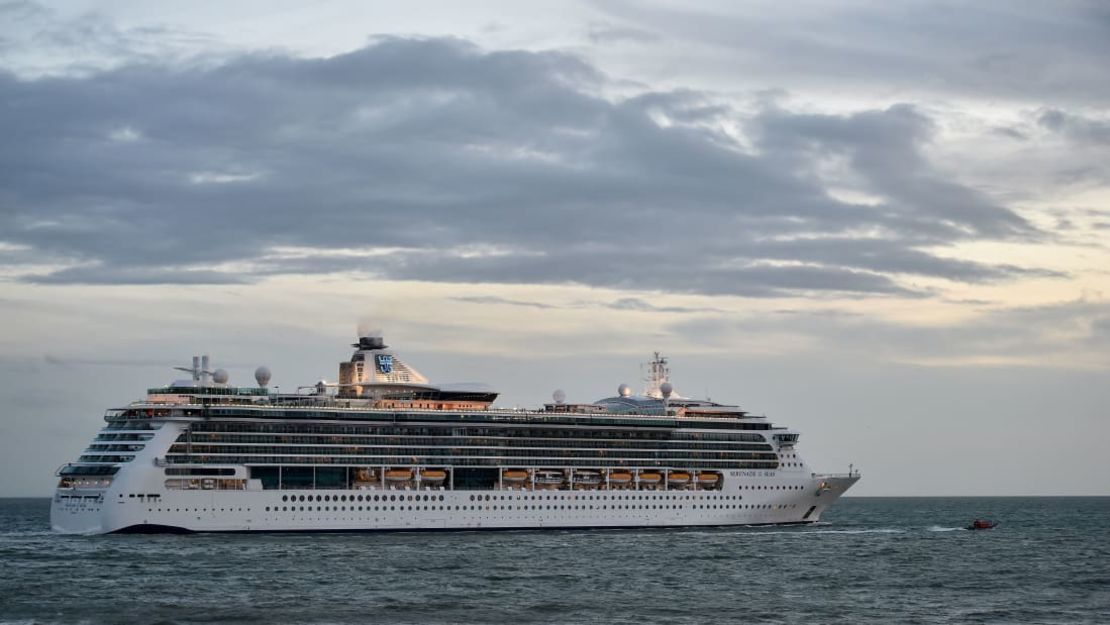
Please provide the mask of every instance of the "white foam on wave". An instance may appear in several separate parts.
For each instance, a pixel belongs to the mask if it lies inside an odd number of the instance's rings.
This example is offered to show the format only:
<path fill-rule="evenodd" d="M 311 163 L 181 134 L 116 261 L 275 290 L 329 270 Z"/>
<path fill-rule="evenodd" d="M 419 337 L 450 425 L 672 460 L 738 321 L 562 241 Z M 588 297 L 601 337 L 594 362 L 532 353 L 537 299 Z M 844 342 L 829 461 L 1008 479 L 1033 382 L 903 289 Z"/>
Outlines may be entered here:
<path fill-rule="evenodd" d="M 966 531 L 966 528 L 962 527 L 944 527 L 935 525 L 928 528 L 927 527 L 927 531 L 934 532 L 941 532 L 962 531 Z"/>

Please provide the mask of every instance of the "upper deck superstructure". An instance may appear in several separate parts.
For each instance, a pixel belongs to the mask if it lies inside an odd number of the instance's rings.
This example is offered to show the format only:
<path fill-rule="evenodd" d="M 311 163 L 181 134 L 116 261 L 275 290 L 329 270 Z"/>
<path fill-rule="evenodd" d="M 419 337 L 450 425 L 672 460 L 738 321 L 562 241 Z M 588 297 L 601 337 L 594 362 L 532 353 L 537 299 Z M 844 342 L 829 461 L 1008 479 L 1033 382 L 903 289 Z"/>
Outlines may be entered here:
<path fill-rule="evenodd" d="M 616 396 L 588 404 L 567 404 L 558 393 L 555 402 L 533 411 L 494 408 L 497 393 L 481 386 L 437 386 L 389 350 L 380 337 L 361 337 L 350 360 L 341 363 L 338 384 L 318 383 L 293 394 L 272 393 L 266 386 L 270 374 L 260 368 L 257 387 L 231 387 L 224 371 L 209 372 L 206 362 L 194 362 L 192 379 L 149 390 L 146 398 L 105 414 L 106 426 L 77 462 L 62 467 L 51 520 L 59 531 L 94 532 L 164 529 L 186 531 L 389 529 L 516 527 L 615 527 L 810 522 L 859 476 L 812 473 L 795 451 L 798 434 L 732 406 L 678 397 L 667 380 L 655 380 L 657 395 L 634 396 L 625 384 Z"/>

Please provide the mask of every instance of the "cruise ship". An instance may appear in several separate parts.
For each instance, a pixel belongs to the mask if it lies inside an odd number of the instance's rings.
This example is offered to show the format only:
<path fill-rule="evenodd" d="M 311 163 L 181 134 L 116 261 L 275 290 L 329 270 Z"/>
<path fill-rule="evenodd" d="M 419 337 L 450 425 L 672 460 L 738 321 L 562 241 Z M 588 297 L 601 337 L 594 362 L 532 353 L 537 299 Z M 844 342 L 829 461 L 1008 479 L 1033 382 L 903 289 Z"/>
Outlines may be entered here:
<path fill-rule="evenodd" d="M 798 452 L 799 433 L 730 405 L 682 397 L 671 386 L 667 361 L 657 353 L 648 368 L 642 395 L 621 383 L 615 396 L 588 403 L 570 403 L 561 390 L 541 409 L 525 410 L 494 407 L 498 393 L 482 385 L 435 385 L 375 336 L 360 336 L 350 359 L 340 363 L 337 383 L 320 382 L 283 394 L 269 388 L 270 370 L 259 366 L 253 386 L 232 386 L 224 369 L 209 370 L 209 357 L 194 357 L 187 378 L 148 391 L 145 398 L 105 413 L 105 424 L 77 461 L 60 466 L 51 509 L 51 527 L 60 533 L 382 531 L 723 526 L 814 523 L 859 477 L 859 473 L 823 474 L 812 471 Z"/>

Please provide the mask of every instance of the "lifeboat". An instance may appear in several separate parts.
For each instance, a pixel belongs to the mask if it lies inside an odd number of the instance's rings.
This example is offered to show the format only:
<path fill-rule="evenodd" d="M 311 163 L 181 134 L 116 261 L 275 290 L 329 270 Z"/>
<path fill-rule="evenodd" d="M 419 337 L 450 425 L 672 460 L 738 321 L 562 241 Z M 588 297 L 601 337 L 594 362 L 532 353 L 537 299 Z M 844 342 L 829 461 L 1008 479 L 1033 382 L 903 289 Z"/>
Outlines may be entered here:
<path fill-rule="evenodd" d="M 610 486 L 617 488 L 624 487 L 630 484 L 633 478 L 631 472 L 622 470 L 616 470 L 609 473 L 608 478 Z"/>
<path fill-rule="evenodd" d="M 998 523 L 983 519 L 976 519 L 965 529 L 972 530 L 981 530 L 992 529 L 998 525 Z"/>
<path fill-rule="evenodd" d="M 386 482 L 395 486 L 404 484 L 412 480 L 413 476 L 413 472 L 412 469 L 387 469 L 384 475 Z"/>
<path fill-rule="evenodd" d="M 420 476 L 421 482 L 425 483 L 431 486 L 436 486 L 443 483 L 447 476 L 446 470 L 438 469 L 422 469 L 420 472 Z"/>
<path fill-rule="evenodd" d="M 557 488 L 563 484 L 565 480 L 564 472 L 557 470 L 538 470 L 535 474 L 534 482 L 537 488 L 552 489 Z"/>
<path fill-rule="evenodd" d="M 355 471 L 354 479 L 355 485 L 359 484 L 372 483 L 377 481 L 376 473 L 372 470 L 367 468 L 360 468 Z"/>
<path fill-rule="evenodd" d="M 588 488 L 595 487 L 601 483 L 602 476 L 600 472 L 591 470 L 579 470 L 574 472 L 574 481 L 576 486 L 580 486 L 584 488 Z"/>
<path fill-rule="evenodd" d="M 512 487 L 518 487 L 523 485 L 528 480 L 529 474 L 527 470 L 519 469 L 507 469 L 502 472 L 502 482 L 505 486 Z"/>
<path fill-rule="evenodd" d="M 643 472 L 639 474 L 639 483 L 643 486 L 653 488 L 659 484 L 662 480 L 662 474 L 655 472 Z"/>
<path fill-rule="evenodd" d="M 697 484 L 703 488 L 712 488 L 716 486 L 720 480 L 720 474 L 712 472 L 699 472 L 697 475 Z"/>
<path fill-rule="evenodd" d="M 689 484 L 691 480 L 691 475 L 686 472 L 680 471 L 678 472 L 673 472 L 668 475 L 667 481 L 670 486 L 679 487 L 683 487 Z"/>

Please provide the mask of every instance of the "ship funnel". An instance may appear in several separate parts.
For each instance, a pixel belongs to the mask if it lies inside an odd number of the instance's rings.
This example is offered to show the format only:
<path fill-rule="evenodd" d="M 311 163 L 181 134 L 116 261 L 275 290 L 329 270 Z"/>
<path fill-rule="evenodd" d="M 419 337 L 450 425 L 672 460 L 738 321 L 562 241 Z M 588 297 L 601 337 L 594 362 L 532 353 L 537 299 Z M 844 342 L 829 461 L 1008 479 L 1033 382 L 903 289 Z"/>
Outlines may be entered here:
<path fill-rule="evenodd" d="M 361 350 L 379 350 L 384 349 L 387 347 L 384 343 L 384 338 L 380 336 L 364 336 L 359 338 L 359 342 L 354 346 Z"/>

